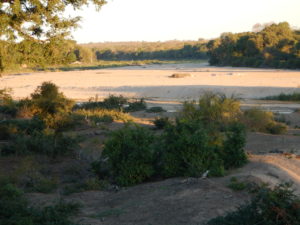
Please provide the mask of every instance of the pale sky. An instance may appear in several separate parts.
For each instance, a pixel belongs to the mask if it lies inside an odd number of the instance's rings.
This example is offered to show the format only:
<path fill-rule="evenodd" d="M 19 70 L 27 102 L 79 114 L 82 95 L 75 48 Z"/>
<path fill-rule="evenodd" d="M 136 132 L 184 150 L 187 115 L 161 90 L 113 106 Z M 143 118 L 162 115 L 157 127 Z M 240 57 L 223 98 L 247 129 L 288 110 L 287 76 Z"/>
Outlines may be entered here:
<path fill-rule="evenodd" d="M 197 40 L 200 38 L 208 39 L 217 37 L 224 32 L 236 32 L 251 31 L 253 25 L 257 23 L 278 22 L 288 21 L 291 26 L 300 27 L 300 0 L 205 0 L 106 0 L 109 2 L 97 13 L 93 7 L 85 8 L 73 15 L 80 15 L 82 18 L 81 27 L 73 32 L 73 38 L 79 43 L 114 41 L 152 41 L 181 40 Z"/>

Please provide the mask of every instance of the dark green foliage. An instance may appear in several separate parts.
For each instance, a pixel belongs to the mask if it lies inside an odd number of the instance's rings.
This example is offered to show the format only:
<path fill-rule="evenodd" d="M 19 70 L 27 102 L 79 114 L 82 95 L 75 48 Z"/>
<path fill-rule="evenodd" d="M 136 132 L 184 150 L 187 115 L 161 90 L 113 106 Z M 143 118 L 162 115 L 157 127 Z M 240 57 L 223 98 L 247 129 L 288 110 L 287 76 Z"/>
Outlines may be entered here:
<path fill-rule="evenodd" d="M 205 40 L 201 40 L 197 41 L 178 41 L 156 42 L 138 42 L 104 43 L 99 43 L 85 44 L 84 47 L 90 48 L 94 50 L 98 60 L 147 60 L 151 59 L 170 60 L 193 59 L 207 59 L 207 49 Z"/>
<path fill-rule="evenodd" d="M 17 112 L 17 108 L 16 105 L 11 96 L 11 90 L 9 89 L 0 89 L 0 113 L 11 115 L 13 117 L 15 117 Z"/>
<path fill-rule="evenodd" d="M 48 82 L 43 82 L 35 91 L 33 94 L 31 94 L 32 101 L 35 106 L 39 111 L 40 116 L 54 115 L 58 113 L 63 113 L 70 112 L 74 104 L 74 102 L 66 98 L 63 93 L 59 92 L 59 88 L 54 83 Z"/>
<path fill-rule="evenodd" d="M 243 148 L 244 148 L 246 141 L 246 132 L 245 128 L 242 124 L 236 123 L 234 123 L 229 126 L 226 131 L 226 138 L 223 144 L 222 158 L 223 160 L 225 169 L 235 168 L 240 167 L 247 163 L 247 157 Z"/>
<path fill-rule="evenodd" d="M 103 105 L 104 105 L 106 109 L 118 109 L 120 110 L 122 108 L 123 104 L 127 103 L 128 100 L 124 97 L 121 95 L 119 96 L 109 95 L 109 97 L 105 98 L 103 101 Z"/>
<path fill-rule="evenodd" d="M 300 68 L 300 44 L 300 38 L 296 30 L 291 29 L 291 28 L 287 22 L 282 22 L 282 23 L 267 25 L 257 32 L 249 32 L 233 34 L 231 33 L 223 33 L 220 38 L 208 42 L 207 46 L 210 59 L 209 61 L 211 65 L 232 66 L 262 67 L 285 68 Z"/>
<path fill-rule="evenodd" d="M 203 123 L 210 127 L 215 126 L 219 127 L 233 122 L 238 120 L 241 114 L 240 107 L 240 102 L 233 96 L 229 98 L 226 95 L 218 93 L 206 92 L 199 100 L 197 105 L 195 101 L 191 102 L 185 102 L 182 110 L 180 115 L 181 119 L 189 121 L 190 120 L 199 120 Z"/>
<path fill-rule="evenodd" d="M 37 154 L 44 154 L 53 157 L 69 154 L 73 150 L 77 147 L 77 143 L 76 139 L 61 134 L 59 135 L 52 134 L 48 134 L 41 132 L 36 132 L 29 136 L 27 135 L 21 135 L 17 134 L 13 137 L 11 142 L 4 146 L 1 152 L 2 155 L 9 155 L 13 154 L 18 155 L 24 155 L 32 153 Z"/>
<path fill-rule="evenodd" d="M 146 103 L 143 98 L 141 99 L 133 102 L 129 102 L 128 105 L 129 106 L 125 108 L 125 111 L 128 112 L 132 112 L 144 110 L 147 108 Z"/>
<path fill-rule="evenodd" d="M 170 125 L 171 123 L 171 122 L 168 117 L 163 117 L 161 118 L 156 118 L 153 122 L 154 126 L 155 124 L 156 129 L 163 129 Z"/>
<path fill-rule="evenodd" d="M 198 177 L 202 175 L 205 171 L 210 170 L 210 175 L 215 176 L 221 176 L 224 172 L 223 161 L 220 155 L 220 143 L 212 144 L 214 141 L 211 135 L 209 135 L 210 131 L 206 129 L 201 123 L 193 121 L 185 122 L 177 121 L 176 125 L 167 126 L 164 133 L 161 138 L 159 156 L 160 170 L 163 176 L 167 177 L 182 176 L 191 176 Z"/>
<path fill-rule="evenodd" d="M 277 122 L 273 122 L 275 123 L 269 123 L 266 128 L 266 131 L 271 134 L 285 134 L 287 131 L 287 126 L 283 123 Z"/>
<path fill-rule="evenodd" d="M 158 106 L 154 107 L 152 107 L 146 110 L 146 112 L 151 113 L 156 113 L 165 112 L 165 111 L 162 107 Z"/>
<path fill-rule="evenodd" d="M 55 205 L 42 208 L 41 207 L 37 208 L 30 207 L 28 203 L 23 195 L 22 191 L 18 189 L 14 186 L 10 184 L 5 184 L 7 185 L 0 186 L 0 225 L 76 225 L 69 220 L 70 216 L 77 212 L 79 208 L 78 204 L 60 202 Z"/>
<path fill-rule="evenodd" d="M 112 133 L 110 138 L 106 141 L 102 156 L 104 158 L 108 157 L 108 166 L 113 177 L 118 184 L 124 186 L 128 186 L 140 183 L 144 181 L 152 176 L 154 172 L 153 164 L 154 156 L 152 145 L 154 138 L 148 129 L 137 126 L 129 126 L 129 125 L 125 127 Z"/>
<path fill-rule="evenodd" d="M 275 187 L 273 190 L 267 187 L 262 187 L 258 189 L 256 194 L 250 202 L 241 206 L 235 211 L 228 214 L 222 217 L 218 217 L 209 221 L 206 225 L 252 225 L 256 224 L 269 225 L 300 225 L 300 199 L 293 192 L 288 184 L 284 184 Z"/>
<path fill-rule="evenodd" d="M 15 134 L 31 135 L 32 134 L 36 132 L 40 132 L 45 129 L 45 122 L 37 117 L 33 117 L 32 119 L 25 119 L 5 120 L 0 122 L 0 140 L 2 139 L 6 140 L 10 138 Z"/>
<path fill-rule="evenodd" d="M 110 95 L 102 101 L 98 101 L 97 98 L 93 101 L 91 100 L 88 102 L 83 103 L 74 107 L 74 110 L 81 109 L 91 110 L 94 109 L 112 109 L 121 110 L 124 104 L 125 104 L 129 101 L 126 98 L 121 95 L 120 96 Z"/>
<path fill-rule="evenodd" d="M 286 94 L 282 93 L 276 96 L 269 96 L 261 99 L 266 100 L 272 100 L 287 101 L 300 101 L 300 93 L 295 92 L 291 94 Z"/>
<path fill-rule="evenodd" d="M 248 129 L 252 131 L 256 131 L 274 134 L 281 134 L 286 133 L 287 129 L 287 127 L 284 123 L 278 122 L 275 121 L 274 116 L 272 112 L 264 111 L 258 108 L 250 108 L 252 109 L 245 110 L 242 118 L 242 122 L 245 124 Z"/>

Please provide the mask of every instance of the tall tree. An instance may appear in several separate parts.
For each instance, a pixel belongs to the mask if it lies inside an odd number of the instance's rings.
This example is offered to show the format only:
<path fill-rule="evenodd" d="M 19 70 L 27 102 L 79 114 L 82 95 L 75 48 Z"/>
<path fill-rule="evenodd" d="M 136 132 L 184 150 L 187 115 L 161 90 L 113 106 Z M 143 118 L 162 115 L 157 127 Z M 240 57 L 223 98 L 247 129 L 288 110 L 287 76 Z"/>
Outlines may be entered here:
<path fill-rule="evenodd" d="M 0 0 L 0 37 L 3 38 L 12 40 L 19 38 L 31 39 L 33 38 L 37 39 L 57 37 L 59 36 L 64 37 L 69 35 L 70 28 L 76 27 L 80 17 L 70 17 L 62 16 L 68 6 L 72 6 L 74 10 L 80 9 L 83 5 L 94 4 L 98 10 L 107 1 L 103 0 Z"/>

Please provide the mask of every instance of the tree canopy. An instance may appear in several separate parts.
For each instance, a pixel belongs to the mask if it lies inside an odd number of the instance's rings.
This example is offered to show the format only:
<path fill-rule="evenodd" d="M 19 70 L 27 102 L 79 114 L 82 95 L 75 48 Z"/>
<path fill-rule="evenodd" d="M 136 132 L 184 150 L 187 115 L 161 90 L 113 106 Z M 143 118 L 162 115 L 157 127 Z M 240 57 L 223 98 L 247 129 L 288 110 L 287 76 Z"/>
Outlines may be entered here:
<path fill-rule="evenodd" d="M 104 0 L 0 0 L 0 38 L 4 38 L 7 40 L 15 40 L 16 38 L 31 39 L 49 39 L 55 37 L 63 37 L 68 36 L 71 28 L 75 28 L 80 18 L 78 17 L 67 17 L 63 15 L 67 7 L 73 7 L 74 11 L 80 9 L 82 6 L 92 4 L 98 9 L 107 2 Z"/>
<path fill-rule="evenodd" d="M 220 38 L 210 41 L 207 46 L 211 65 L 219 65 L 223 66 L 227 65 L 234 66 L 267 67 L 284 68 L 300 68 L 300 31 L 291 29 L 290 25 L 286 22 L 268 25 L 262 29 L 258 29 L 257 32 L 249 32 L 233 34 L 231 33 L 223 33 Z"/>

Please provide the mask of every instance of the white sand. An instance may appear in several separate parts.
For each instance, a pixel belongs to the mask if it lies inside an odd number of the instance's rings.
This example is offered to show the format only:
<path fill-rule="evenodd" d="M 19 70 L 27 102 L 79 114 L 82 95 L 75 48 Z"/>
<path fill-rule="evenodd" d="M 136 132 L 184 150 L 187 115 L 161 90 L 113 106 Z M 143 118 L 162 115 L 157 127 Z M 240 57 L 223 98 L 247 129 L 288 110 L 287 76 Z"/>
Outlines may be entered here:
<path fill-rule="evenodd" d="M 29 96 L 34 90 L 39 85 L 44 81 L 51 81 L 58 85 L 67 97 L 79 100 L 85 100 L 96 95 L 100 98 L 105 97 L 110 94 L 121 94 L 127 96 L 152 98 L 162 100 L 177 100 L 196 99 L 205 91 L 209 90 L 211 91 L 222 92 L 228 95 L 234 94 L 244 98 L 258 98 L 283 92 L 290 93 L 299 89 L 300 85 L 300 71 L 281 70 L 219 67 L 210 67 L 204 64 L 186 63 L 188 64 L 178 64 L 126 67 L 111 69 L 59 72 L 45 72 L 9 75 L 0 78 L 0 89 L 6 87 L 13 89 L 13 96 L 16 98 L 21 98 Z M 190 73 L 192 77 L 178 78 L 168 78 L 174 73 Z"/>

